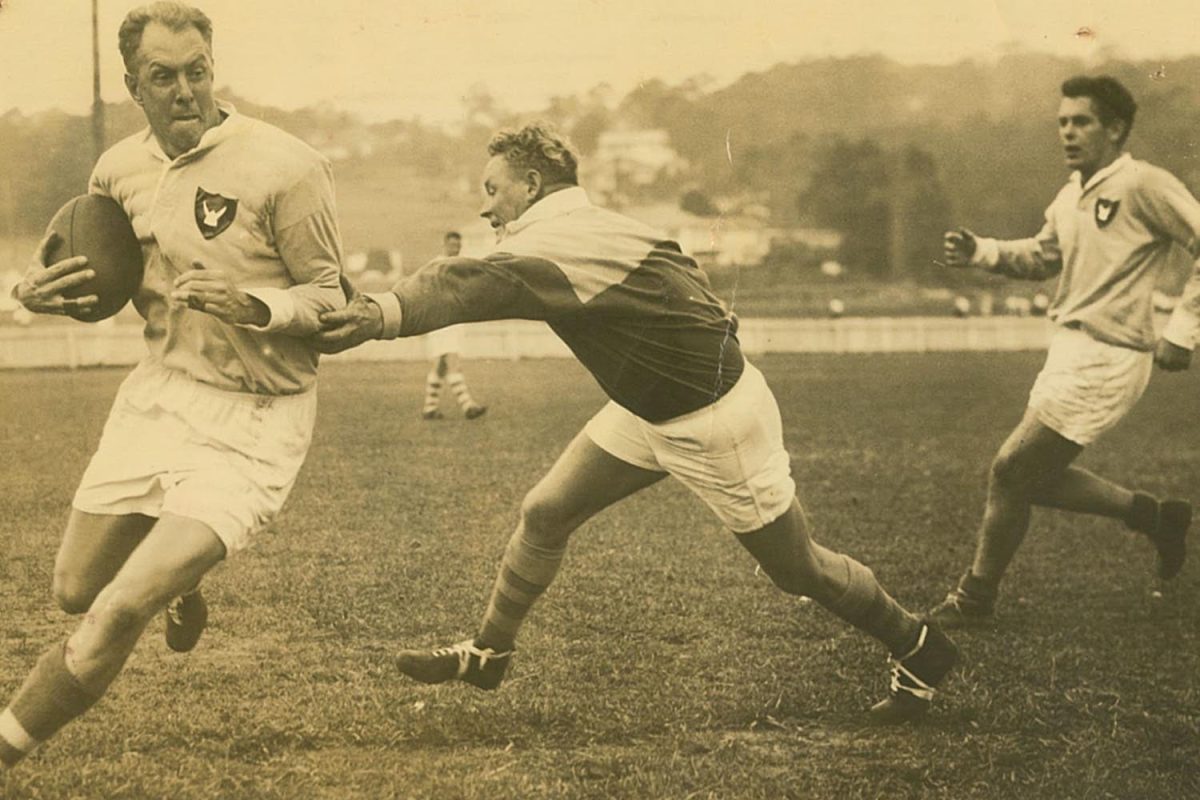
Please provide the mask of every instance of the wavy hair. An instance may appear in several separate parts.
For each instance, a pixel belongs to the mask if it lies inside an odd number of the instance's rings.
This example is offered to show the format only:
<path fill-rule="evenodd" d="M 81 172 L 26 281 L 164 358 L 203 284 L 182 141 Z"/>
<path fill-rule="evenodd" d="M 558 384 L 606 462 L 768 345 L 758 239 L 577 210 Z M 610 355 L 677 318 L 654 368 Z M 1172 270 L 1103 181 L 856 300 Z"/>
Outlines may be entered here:
<path fill-rule="evenodd" d="M 512 171 L 536 170 L 541 174 L 544 182 L 548 184 L 562 183 L 577 185 L 578 158 L 571 143 L 550 124 L 541 121 L 528 124 L 518 130 L 505 129 L 497 132 L 489 142 L 488 153 L 492 156 L 502 155 Z"/>
<path fill-rule="evenodd" d="M 136 70 L 136 60 L 145 27 L 154 21 L 176 32 L 181 31 L 190 26 L 195 28 L 201 35 L 211 51 L 213 30 L 211 21 L 205 13 L 198 9 L 174 0 L 161 0 L 135 8 L 128 13 L 120 27 L 118 35 L 118 45 L 127 72 L 133 74 Z"/>
<path fill-rule="evenodd" d="M 1071 98 L 1088 97 L 1092 102 L 1101 123 L 1108 126 L 1116 119 L 1125 122 L 1125 129 L 1119 144 L 1123 145 L 1132 129 L 1137 109 L 1137 104 L 1128 89 L 1118 79 L 1105 75 L 1100 76 L 1077 76 L 1067 79 L 1061 86 L 1062 96 Z"/>

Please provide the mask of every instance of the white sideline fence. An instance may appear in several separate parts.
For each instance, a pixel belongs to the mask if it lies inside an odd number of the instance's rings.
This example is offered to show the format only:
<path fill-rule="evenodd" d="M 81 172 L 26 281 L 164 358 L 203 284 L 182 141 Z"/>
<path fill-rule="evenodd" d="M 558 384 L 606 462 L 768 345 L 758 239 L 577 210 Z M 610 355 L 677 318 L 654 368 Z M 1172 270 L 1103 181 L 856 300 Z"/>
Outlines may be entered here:
<path fill-rule="evenodd" d="M 840 353 L 1040 350 L 1047 346 L 1052 326 L 1045 318 L 996 317 L 954 318 L 905 317 L 821 319 L 755 318 L 740 320 L 739 338 L 746 353 Z M 79 367 L 133 365 L 145 352 L 140 325 L 124 324 L 98 325 L 64 324 L 21 327 L 0 327 L 0 368 Z M 469 324 L 464 326 L 463 353 L 464 357 L 502 359 L 566 357 L 572 354 L 544 323 L 518 320 Z M 424 342 L 420 337 L 387 342 L 371 342 L 328 359 L 339 361 L 425 360 Z"/>

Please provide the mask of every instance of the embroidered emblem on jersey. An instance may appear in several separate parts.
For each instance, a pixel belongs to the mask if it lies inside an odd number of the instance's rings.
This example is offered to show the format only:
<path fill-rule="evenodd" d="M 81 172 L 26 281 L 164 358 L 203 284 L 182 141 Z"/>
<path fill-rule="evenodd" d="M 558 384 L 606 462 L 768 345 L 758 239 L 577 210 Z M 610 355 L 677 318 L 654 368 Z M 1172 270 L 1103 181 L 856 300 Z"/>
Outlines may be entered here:
<path fill-rule="evenodd" d="M 210 240 L 224 232 L 232 223 L 236 214 L 238 201 L 218 194 L 209 193 L 198 186 L 195 199 L 195 218 L 198 228 L 205 239 Z"/>
<path fill-rule="evenodd" d="M 1097 199 L 1095 205 L 1094 216 L 1096 223 L 1099 228 L 1103 228 L 1107 226 L 1117 214 L 1120 204 L 1120 200 L 1109 200 L 1101 197 Z"/>

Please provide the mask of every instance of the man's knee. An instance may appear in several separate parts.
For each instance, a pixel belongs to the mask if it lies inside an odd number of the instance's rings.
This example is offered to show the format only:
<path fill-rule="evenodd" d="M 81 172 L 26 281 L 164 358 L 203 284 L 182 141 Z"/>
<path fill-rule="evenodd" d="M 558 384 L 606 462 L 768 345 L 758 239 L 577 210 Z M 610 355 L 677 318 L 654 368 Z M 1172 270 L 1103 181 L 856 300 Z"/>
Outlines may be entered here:
<path fill-rule="evenodd" d="M 1037 493 L 1053 487 L 1059 482 L 1082 447 L 1035 419 L 1027 417 L 1009 437 L 993 460 L 989 472 L 989 485 L 991 490 L 1014 496 L 1031 497 Z"/>
<path fill-rule="evenodd" d="M 52 592 L 55 601 L 62 610 L 70 614 L 81 614 L 88 610 L 102 587 L 95 585 L 84 576 L 62 569 L 56 569 L 53 577 Z"/>
<path fill-rule="evenodd" d="M 800 542 L 793 542 L 789 548 L 781 550 L 769 550 L 754 553 L 762 570 L 781 591 L 789 594 L 823 600 L 836 588 L 838 582 L 830 565 L 823 564 L 814 549 Z"/>
<path fill-rule="evenodd" d="M 989 485 L 993 493 L 999 492 L 1008 497 L 1021 498 L 1032 501 L 1042 493 L 1051 489 L 1060 481 L 1065 469 L 1038 463 L 1032 459 L 1000 455 L 992 462 L 989 478 Z"/>
<path fill-rule="evenodd" d="M 1031 492 L 1037 481 L 1037 476 L 1032 464 L 1018 452 L 1008 451 L 1001 451 L 992 461 L 989 472 L 989 483 L 993 488 L 1009 493 L 1026 493 Z"/>
<path fill-rule="evenodd" d="M 560 498 L 548 493 L 540 492 L 536 489 L 526 494 L 521 506 L 521 522 L 526 537 L 533 541 L 548 545 L 558 545 L 564 543 L 575 526 L 572 522 L 572 512 Z"/>
<path fill-rule="evenodd" d="M 740 544 L 748 550 L 758 562 L 762 571 L 784 593 L 822 599 L 827 592 L 829 582 L 826 578 L 827 567 L 821 562 L 820 549 L 811 540 L 803 511 L 794 498 L 791 507 L 772 522 L 756 531 L 735 534 Z"/>

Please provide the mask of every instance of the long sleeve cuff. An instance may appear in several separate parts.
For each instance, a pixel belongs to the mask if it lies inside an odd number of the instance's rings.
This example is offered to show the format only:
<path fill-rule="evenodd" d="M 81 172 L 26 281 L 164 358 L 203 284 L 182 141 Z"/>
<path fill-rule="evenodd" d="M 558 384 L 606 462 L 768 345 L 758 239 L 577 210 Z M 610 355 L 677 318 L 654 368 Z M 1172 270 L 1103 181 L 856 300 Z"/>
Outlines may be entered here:
<path fill-rule="evenodd" d="M 981 267 L 988 270 L 994 270 L 999 264 L 999 243 L 997 239 L 985 237 L 975 237 L 976 248 L 969 263 L 973 266 Z"/>
<path fill-rule="evenodd" d="M 1188 350 L 1194 349 L 1197 331 L 1200 326 L 1200 319 L 1191 311 L 1182 307 L 1177 307 L 1170 317 L 1163 331 L 1162 337 L 1173 344 Z"/>
<path fill-rule="evenodd" d="M 380 293 L 364 293 L 365 297 L 370 301 L 375 303 L 381 310 L 383 322 L 379 339 L 387 340 L 397 338 L 400 334 L 402 318 L 402 312 L 398 296 L 392 292 L 382 292 Z"/>
<path fill-rule="evenodd" d="M 262 326 L 247 324 L 239 326 L 259 332 L 275 332 L 289 325 L 294 320 L 296 313 L 295 301 L 291 293 L 285 289 L 267 288 L 245 289 L 245 293 L 258 300 L 268 307 L 270 317 L 266 325 Z"/>

